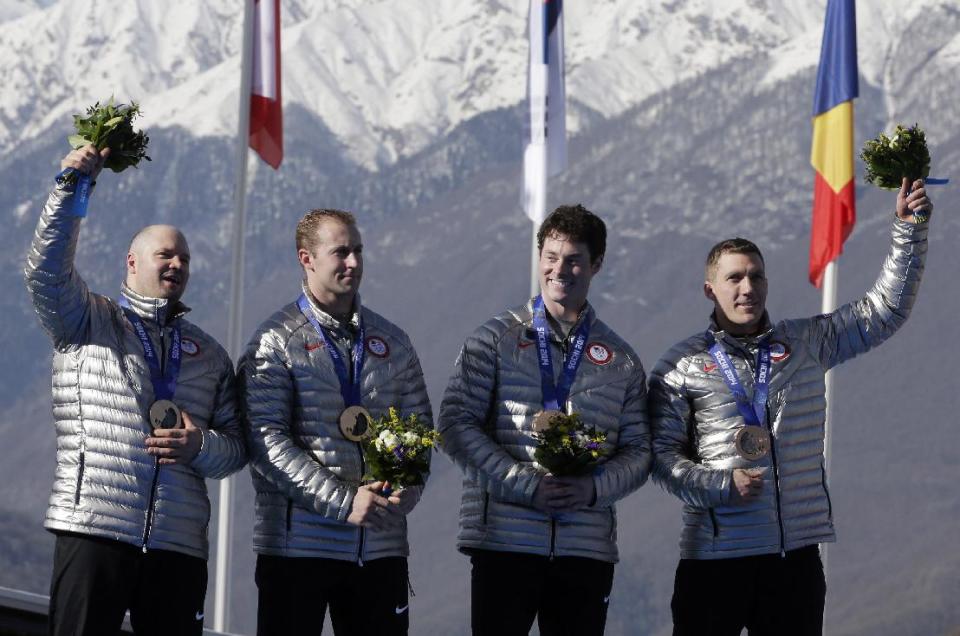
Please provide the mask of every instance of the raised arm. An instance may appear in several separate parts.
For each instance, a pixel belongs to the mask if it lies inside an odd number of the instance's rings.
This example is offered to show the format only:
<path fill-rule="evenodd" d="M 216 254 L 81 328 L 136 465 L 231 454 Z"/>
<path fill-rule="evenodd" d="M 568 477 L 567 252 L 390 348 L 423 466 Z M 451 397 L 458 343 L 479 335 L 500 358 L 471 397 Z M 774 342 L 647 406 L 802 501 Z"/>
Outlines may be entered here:
<path fill-rule="evenodd" d="M 62 351 L 84 344 L 89 334 L 91 300 L 88 288 L 73 266 L 81 219 L 72 213 L 75 184 L 68 184 L 61 180 L 50 194 L 40 217 L 28 256 L 24 274 L 27 288 L 43 328 L 50 336 L 56 348 Z M 99 153 L 92 145 L 70 152 L 61 162 L 62 170 L 73 170 L 96 178 L 109 154 L 109 148 Z"/>
<path fill-rule="evenodd" d="M 893 222 L 891 244 L 877 281 L 863 298 L 840 307 L 832 313 L 815 317 L 810 324 L 806 335 L 812 351 L 817 352 L 821 364 L 826 370 L 878 345 L 895 333 L 907 320 L 917 295 L 924 267 L 927 247 L 928 222 L 918 223 L 913 215 L 913 210 L 925 210 L 928 217 L 933 208 L 921 180 L 914 182 L 912 192 L 908 193 L 907 182 L 906 178 L 897 197 L 896 217 Z"/>

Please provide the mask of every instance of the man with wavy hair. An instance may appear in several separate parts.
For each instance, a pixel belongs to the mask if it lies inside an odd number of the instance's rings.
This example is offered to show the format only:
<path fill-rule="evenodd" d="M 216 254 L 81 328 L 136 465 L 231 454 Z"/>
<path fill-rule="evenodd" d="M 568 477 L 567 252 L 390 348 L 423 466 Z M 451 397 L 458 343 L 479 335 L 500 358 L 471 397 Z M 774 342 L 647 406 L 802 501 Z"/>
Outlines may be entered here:
<path fill-rule="evenodd" d="M 601 271 L 606 245 L 606 227 L 601 219 L 580 205 L 558 207 L 543 223 L 538 232 L 540 294 L 523 305 L 501 313 L 477 329 L 463 345 L 437 419 L 444 449 L 465 472 L 458 547 L 472 559 L 472 628 L 475 635 L 527 634 L 536 618 L 541 634 L 603 634 L 617 553 L 614 503 L 645 483 L 650 463 L 649 435 L 645 415 L 646 386 L 643 368 L 632 348 L 597 317 L 587 298 L 591 280 Z M 538 443 L 533 435 L 549 411 L 580 414 L 585 423 L 605 432 L 607 455 L 590 474 L 568 477 L 553 476 L 533 458 Z"/>

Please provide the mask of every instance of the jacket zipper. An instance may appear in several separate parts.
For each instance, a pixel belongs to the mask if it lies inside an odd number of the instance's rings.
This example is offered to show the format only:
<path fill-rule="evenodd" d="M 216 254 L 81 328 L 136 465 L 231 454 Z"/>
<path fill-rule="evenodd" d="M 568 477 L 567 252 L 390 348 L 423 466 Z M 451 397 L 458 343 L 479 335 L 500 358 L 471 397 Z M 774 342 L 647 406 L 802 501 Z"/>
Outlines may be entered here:
<path fill-rule="evenodd" d="M 767 421 L 767 426 L 770 437 L 771 460 L 773 465 L 775 485 L 775 492 L 777 511 L 777 516 L 780 539 L 781 557 L 786 557 L 785 544 L 785 535 L 782 516 L 781 498 L 779 468 L 770 417 L 769 406 L 766 407 Z"/>
<path fill-rule="evenodd" d="M 364 563 L 363 560 L 363 555 L 365 540 L 365 528 L 361 525 L 359 528 L 359 538 L 357 554 L 357 562 L 359 567 L 363 567 Z M 359 453 L 360 463 L 360 476 L 361 482 L 365 471 L 365 464 L 361 442 L 357 442 L 356 445 Z"/>
<path fill-rule="evenodd" d="M 80 501 L 82 484 L 85 464 L 85 451 L 81 449 L 79 456 L 78 473 L 75 494 L 75 506 L 79 505 Z"/>
<path fill-rule="evenodd" d="M 718 521 L 716 515 L 715 508 L 711 507 L 707 510 L 709 510 L 709 516 L 711 521 L 713 533 L 713 537 L 716 539 L 719 534 Z"/>
<path fill-rule="evenodd" d="M 551 516 L 551 534 L 550 545 L 549 560 L 553 560 L 555 556 L 556 532 L 556 519 Z"/>
<path fill-rule="evenodd" d="M 150 491 L 150 495 L 142 540 L 142 552 L 147 554 L 148 548 L 148 542 L 152 526 L 155 501 L 160 469 L 159 456 L 155 460 L 153 477 Z M 165 346 L 163 328 L 160 324 L 159 317 L 159 311 L 157 311 L 156 318 L 159 331 L 159 339 L 160 343 L 159 356 L 161 375 L 165 372 Z"/>
<path fill-rule="evenodd" d="M 774 473 L 775 496 L 780 545 L 780 553 L 781 557 L 786 557 L 785 544 L 785 534 L 782 515 L 782 510 L 779 467 L 776 450 L 775 441 L 773 433 L 769 404 L 765 404 L 766 425 L 770 439 L 771 460 Z M 752 353 L 744 358 L 750 371 L 750 375 L 752 378 L 755 372 Z"/>

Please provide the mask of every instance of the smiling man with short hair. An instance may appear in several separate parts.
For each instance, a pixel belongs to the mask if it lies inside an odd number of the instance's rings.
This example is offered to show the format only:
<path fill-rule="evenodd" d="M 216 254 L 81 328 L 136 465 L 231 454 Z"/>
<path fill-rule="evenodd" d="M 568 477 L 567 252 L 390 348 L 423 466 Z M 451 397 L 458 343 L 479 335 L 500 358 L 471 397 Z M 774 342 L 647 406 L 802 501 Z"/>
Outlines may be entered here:
<path fill-rule="evenodd" d="M 335 634 L 374 634 L 392 636 L 406 634 L 409 626 L 407 514 L 415 507 L 423 489 L 419 486 L 389 491 L 389 483 L 364 481 L 365 467 L 361 442 L 368 427 L 366 417 L 382 418 L 392 406 L 404 417 L 416 415 L 429 426 L 432 416 L 419 359 L 406 332 L 362 304 L 358 292 L 363 274 L 363 243 L 353 215 L 341 210 L 317 209 L 304 214 L 296 229 L 297 256 L 303 272 L 300 298 L 271 315 L 255 332 L 239 365 L 256 498 L 254 542 L 258 596 L 257 633 L 262 636 L 282 634 L 320 634 L 328 608 Z"/>
<path fill-rule="evenodd" d="M 921 181 L 914 182 L 910 192 L 905 178 L 895 206 L 890 250 L 875 286 L 862 298 L 825 315 L 772 323 L 765 310 L 768 287 L 763 257 L 755 244 L 737 237 L 714 245 L 706 260 L 704 294 L 715 305 L 708 329 L 673 346 L 651 373 L 649 406 L 653 432 L 654 478 L 684 502 L 680 562 L 677 568 L 672 606 L 675 636 L 729 636 L 747 628 L 751 636 L 812 636 L 821 634 L 826 587 L 817 544 L 835 541 L 833 516 L 823 459 L 825 420 L 824 374 L 829 369 L 884 342 L 907 320 L 918 290 L 927 248 L 927 223 L 913 212 L 933 210 Z"/>
<path fill-rule="evenodd" d="M 53 402 L 57 441 L 57 470 L 44 526 L 57 536 L 50 596 L 50 634 L 117 634 L 128 608 L 136 634 L 201 634 L 203 626 L 210 507 L 204 478 L 221 478 L 242 467 L 247 456 L 238 420 L 233 365 L 224 349 L 211 337 L 183 317 L 190 310 L 180 302 L 189 280 L 190 252 L 182 232 L 169 225 L 150 225 L 136 234 L 127 252 L 125 280 L 117 300 L 90 292 L 73 264 L 82 219 L 72 213 L 76 186 L 69 177 L 79 172 L 97 177 L 110 151 L 89 146 L 70 152 L 61 162 L 62 171 L 40 217 L 25 271 L 28 290 L 41 323 L 53 341 Z M 177 590 L 175 597 L 163 600 L 156 590 Z"/>
<path fill-rule="evenodd" d="M 587 298 L 592 278 L 601 271 L 606 247 L 606 226 L 600 218 L 579 205 L 560 207 L 547 217 L 538 231 L 540 297 L 500 314 L 478 328 L 463 346 L 445 394 L 438 421 L 443 448 L 465 472 L 458 547 L 472 559 L 472 630 L 475 635 L 527 634 L 536 618 L 541 634 L 603 634 L 617 554 L 615 502 L 641 486 L 647 477 L 650 461 L 649 435 L 645 413 L 645 375 L 636 353 L 596 315 Z M 605 432 L 608 455 L 589 475 L 571 477 L 556 477 L 535 461 L 535 421 L 550 410 L 579 413 L 585 423 Z M 548 332 L 542 344 L 537 340 L 535 325 Z"/>

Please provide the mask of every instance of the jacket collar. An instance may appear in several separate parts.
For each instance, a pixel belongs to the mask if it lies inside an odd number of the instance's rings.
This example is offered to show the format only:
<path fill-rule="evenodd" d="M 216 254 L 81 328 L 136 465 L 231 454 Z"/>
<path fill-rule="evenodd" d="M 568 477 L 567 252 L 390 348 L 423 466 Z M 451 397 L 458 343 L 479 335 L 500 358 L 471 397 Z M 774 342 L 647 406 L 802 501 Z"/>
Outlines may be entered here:
<path fill-rule="evenodd" d="M 304 282 L 302 285 L 302 290 L 317 320 L 324 328 L 339 332 L 342 332 L 345 326 L 354 333 L 359 330 L 361 315 L 361 301 L 359 293 L 355 295 L 350 318 L 346 326 L 341 323 L 332 316 L 320 308 Z"/>
<path fill-rule="evenodd" d="M 592 328 L 596 318 L 595 311 L 588 300 L 584 306 L 569 333 L 573 334 L 585 320 Z M 528 315 L 524 321 L 524 323 L 529 331 L 533 331 L 533 307 L 536 297 L 532 297 L 525 306 Z M 554 329 L 551 324 L 550 335 L 552 340 L 561 344 L 565 341 L 565 337 Z M 534 334 L 533 339 L 536 339 Z"/>
<path fill-rule="evenodd" d="M 718 342 L 722 342 L 732 347 L 749 352 L 750 348 L 756 346 L 761 340 L 768 339 L 773 331 L 773 326 L 771 322 L 767 311 L 764 312 L 761 322 L 761 330 L 755 335 L 738 337 L 728 333 L 720 328 L 716 319 L 715 311 L 711 313 L 709 322 L 710 324 L 709 329 L 713 336 Z"/>
<path fill-rule="evenodd" d="M 159 326 L 164 327 L 170 322 L 185 315 L 191 309 L 178 300 L 171 303 L 168 299 L 150 297 L 141 295 L 129 288 L 124 281 L 121 287 L 121 296 L 128 301 L 130 309 L 143 319 L 156 322 Z"/>

